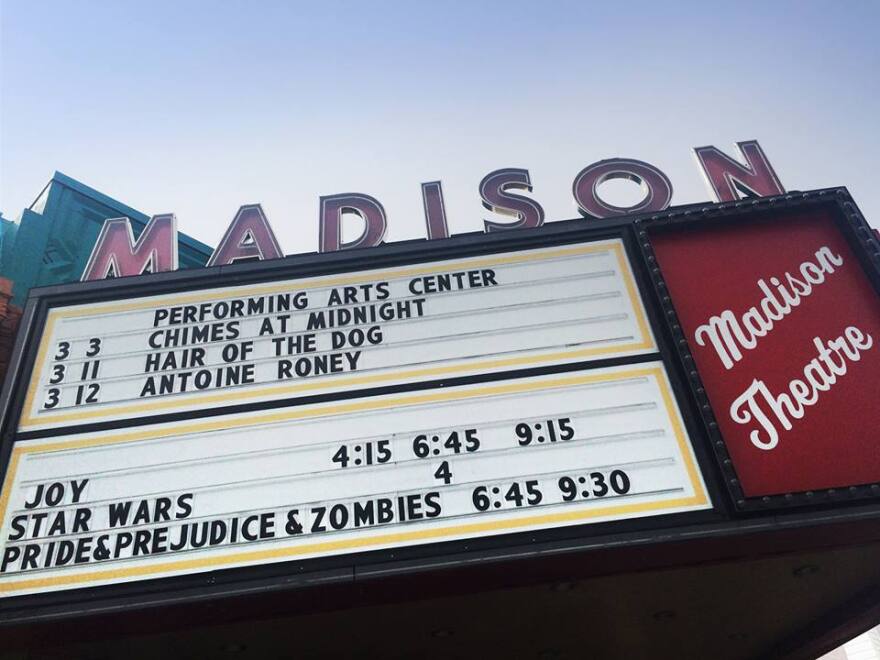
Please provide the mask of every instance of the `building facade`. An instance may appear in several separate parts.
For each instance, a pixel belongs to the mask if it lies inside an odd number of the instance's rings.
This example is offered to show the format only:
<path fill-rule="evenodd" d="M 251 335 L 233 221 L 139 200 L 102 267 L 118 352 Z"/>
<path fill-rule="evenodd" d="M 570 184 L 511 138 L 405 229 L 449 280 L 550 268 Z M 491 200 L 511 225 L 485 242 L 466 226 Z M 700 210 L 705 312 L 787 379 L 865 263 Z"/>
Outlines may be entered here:
<path fill-rule="evenodd" d="M 111 218 L 129 217 L 136 238 L 147 224 L 149 216 L 60 172 L 56 171 L 31 204 L 22 211 L 17 222 L 7 219 L 0 212 L 0 383 L 5 375 L 23 305 L 31 288 L 79 281 L 104 221 Z M 179 265 L 181 269 L 203 267 L 210 255 L 211 248 L 197 240 L 181 233 L 179 237 Z"/>
<path fill-rule="evenodd" d="M 853 325 L 826 347 L 815 343 L 849 322 L 880 338 L 880 247 L 843 188 L 586 223 L 579 219 L 521 231 L 480 234 L 137 277 L 124 280 L 44 286 L 78 279 L 92 244 L 104 217 L 130 216 L 137 236 L 148 217 L 58 174 L 16 225 L 4 221 L 0 332 L 14 324 L 29 287 L 43 286 L 30 294 L 0 409 L 0 463 L 7 470 L 0 506 L 0 660 L 109 657 L 506 658 L 687 658 L 811 660 L 880 621 L 880 462 L 874 448 L 879 350 Z M 731 380 L 796 376 L 815 348 L 841 379 L 827 377 L 821 406 L 808 410 L 773 455 L 741 436 L 753 427 L 725 426 Z M 688 340 L 709 314 L 753 304 L 744 325 L 770 309 L 779 328 L 728 354 Z M 755 286 L 772 273 L 798 273 L 813 284 L 779 292 L 790 304 Z M 210 249 L 181 235 L 181 268 L 203 264 Z M 738 349 L 731 369 L 715 363 Z M 119 523 L 126 501 L 137 514 Z"/>
<path fill-rule="evenodd" d="M 56 172 L 28 207 L 21 212 L 18 222 L 14 222 L 0 216 L 0 276 L 12 282 L 12 304 L 23 307 L 29 290 L 34 287 L 79 281 L 105 219 L 124 217 L 130 218 L 135 237 L 139 236 L 149 219 L 148 215 L 108 196 L 60 172 Z M 179 268 L 184 269 L 204 266 L 212 251 L 210 247 L 193 238 L 181 233 L 179 237 Z"/>

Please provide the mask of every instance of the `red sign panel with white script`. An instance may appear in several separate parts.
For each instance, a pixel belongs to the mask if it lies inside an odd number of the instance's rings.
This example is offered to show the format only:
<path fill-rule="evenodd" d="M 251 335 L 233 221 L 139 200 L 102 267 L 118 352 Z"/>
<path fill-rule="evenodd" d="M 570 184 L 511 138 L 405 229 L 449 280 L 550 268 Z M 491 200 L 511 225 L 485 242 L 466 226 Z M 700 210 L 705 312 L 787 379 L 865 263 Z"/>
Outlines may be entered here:
<path fill-rule="evenodd" d="M 828 210 L 819 209 L 770 217 L 653 233 L 650 240 L 746 498 L 880 482 L 880 299 Z"/>

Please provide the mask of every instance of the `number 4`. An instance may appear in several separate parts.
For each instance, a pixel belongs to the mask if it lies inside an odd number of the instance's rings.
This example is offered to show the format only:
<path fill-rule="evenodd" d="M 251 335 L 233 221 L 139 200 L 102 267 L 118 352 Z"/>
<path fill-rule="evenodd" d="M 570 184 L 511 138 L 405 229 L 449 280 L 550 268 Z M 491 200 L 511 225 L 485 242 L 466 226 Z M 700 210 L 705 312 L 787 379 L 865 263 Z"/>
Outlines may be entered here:
<path fill-rule="evenodd" d="M 447 485 L 451 483 L 452 478 L 452 474 L 449 465 L 448 461 L 443 461 L 438 468 L 434 473 L 435 478 L 443 481 Z"/>

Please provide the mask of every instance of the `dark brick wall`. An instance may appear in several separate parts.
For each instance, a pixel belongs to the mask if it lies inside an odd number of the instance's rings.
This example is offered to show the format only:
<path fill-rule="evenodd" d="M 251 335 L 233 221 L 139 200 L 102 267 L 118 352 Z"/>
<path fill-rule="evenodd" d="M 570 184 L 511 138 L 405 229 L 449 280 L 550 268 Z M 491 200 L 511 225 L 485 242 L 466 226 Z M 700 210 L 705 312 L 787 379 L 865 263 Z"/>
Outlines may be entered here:
<path fill-rule="evenodd" d="M 16 333 L 22 312 L 20 308 L 11 304 L 12 292 L 12 281 L 0 277 L 0 384 L 3 380 L 9 364 Z"/>

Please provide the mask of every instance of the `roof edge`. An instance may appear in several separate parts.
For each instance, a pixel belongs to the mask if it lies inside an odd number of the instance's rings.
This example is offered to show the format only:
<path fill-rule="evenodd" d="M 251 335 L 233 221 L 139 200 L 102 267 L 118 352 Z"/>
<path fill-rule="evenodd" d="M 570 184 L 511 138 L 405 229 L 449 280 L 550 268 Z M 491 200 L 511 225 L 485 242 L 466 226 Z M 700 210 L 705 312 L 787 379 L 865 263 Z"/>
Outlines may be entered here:
<path fill-rule="evenodd" d="M 61 172 L 56 170 L 49 183 L 56 182 L 60 184 L 95 200 L 104 205 L 119 211 L 121 215 L 145 225 L 149 221 L 150 216 L 114 199 L 103 193 Z M 178 232 L 178 239 L 180 243 L 198 252 L 204 253 L 209 256 L 213 252 L 213 248 L 202 242 L 182 232 Z"/>

